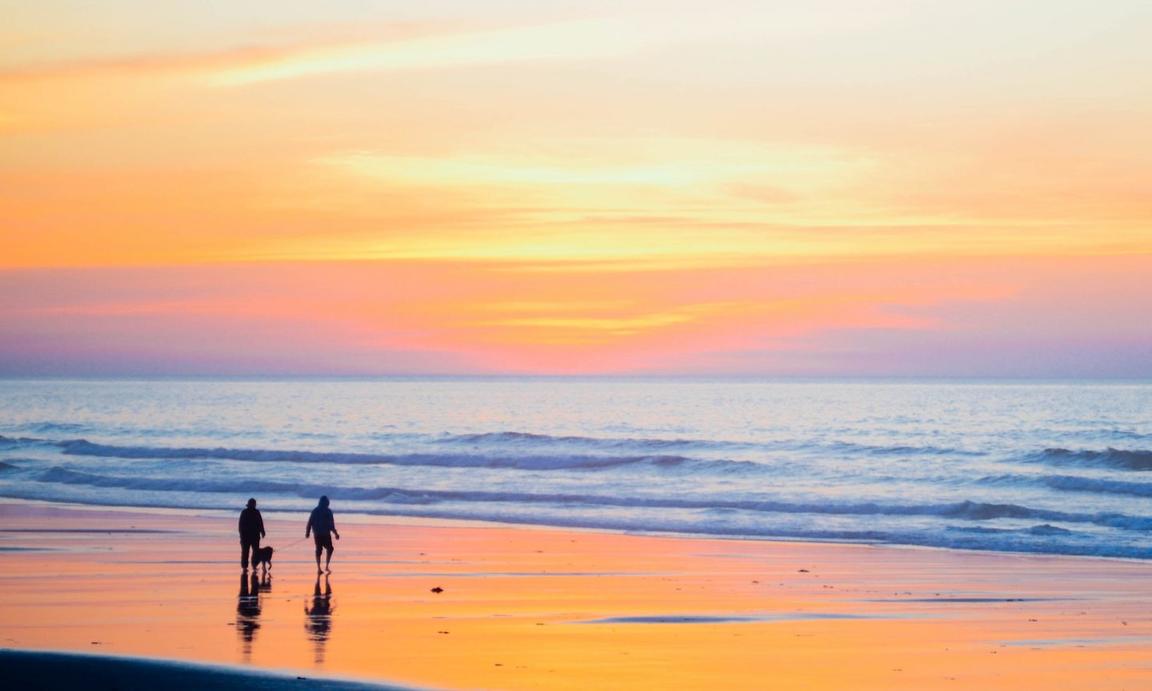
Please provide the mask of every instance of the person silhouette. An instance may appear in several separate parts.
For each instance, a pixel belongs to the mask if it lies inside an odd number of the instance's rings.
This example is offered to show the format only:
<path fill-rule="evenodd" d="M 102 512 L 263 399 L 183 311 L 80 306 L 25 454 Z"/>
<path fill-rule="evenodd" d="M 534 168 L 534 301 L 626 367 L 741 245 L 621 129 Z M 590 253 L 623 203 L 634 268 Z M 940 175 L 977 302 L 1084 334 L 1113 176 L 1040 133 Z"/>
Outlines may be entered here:
<path fill-rule="evenodd" d="M 247 571 L 249 563 L 249 553 L 251 552 L 252 561 L 255 562 L 256 553 L 259 549 L 261 539 L 266 534 L 261 514 L 256 508 L 256 498 L 250 498 L 247 503 L 247 507 L 241 512 L 238 523 L 238 528 L 241 546 L 241 563 L 243 571 Z"/>
<path fill-rule="evenodd" d="M 318 572 L 311 601 L 305 603 L 305 625 L 310 638 L 314 644 L 314 660 L 316 664 L 323 664 L 325 645 L 331 633 L 332 615 L 335 609 L 332 599 L 332 590 L 328 575 L 324 575 L 324 590 L 321 590 L 321 577 Z"/>
<path fill-rule="evenodd" d="M 321 496 L 317 505 L 311 513 L 306 528 L 305 538 L 313 533 L 315 545 L 315 556 L 318 574 L 326 571 L 330 573 L 330 562 L 334 549 L 332 541 L 332 536 L 339 540 L 340 536 L 336 528 L 332 511 L 328 508 L 330 503 L 327 496 Z M 321 553 L 326 550 L 325 570 L 321 570 L 320 563 Z"/>

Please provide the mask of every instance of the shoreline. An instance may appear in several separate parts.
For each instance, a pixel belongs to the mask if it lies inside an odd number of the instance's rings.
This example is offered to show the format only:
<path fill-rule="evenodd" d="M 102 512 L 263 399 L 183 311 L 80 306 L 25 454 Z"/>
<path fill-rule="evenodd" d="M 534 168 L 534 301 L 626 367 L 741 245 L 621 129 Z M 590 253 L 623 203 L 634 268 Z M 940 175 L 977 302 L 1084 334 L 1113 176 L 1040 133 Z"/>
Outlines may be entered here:
<path fill-rule="evenodd" d="M 232 669 L 428 688 L 755 688 L 771 678 L 778 688 L 902 688 L 977 687 L 1123 689 L 1152 683 L 1146 651 L 1152 639 L 1152 615 L 1146 607 L 1152 564 L 1139 561 L 877 545 L 706 538 L 422 520 L 343 520 L 331 576 L 315 576 L 310 544 L 292 545 L 303 535 L 303 516 L 266 513 L 267 544 L 279 547 L 269 578 L 240 574 L 233 513 L 173 510 L 137 511 L 0 500 L 0 547 L 6 567 L 0 577 L 9 604 L 0 610 L 0 646 L 10 649 L 70 651 L 220 665 Z"/>
<path fill-rule="evenodd" d="M 901 550 L 926 550 L 978 555 L 991 555 L 1080 560 L 1098 560 L 1123 563 L 1152 564 L 1152 560 L 1133 557 L 1017 550 L 1001 550 L 921 544 L 887 542 L 879 540 L 770 536 L 751 536 L 732 533 L 699 533 L 555 524 L 398 514 L 368 514 L 341 511 L 341 523 L 443 527 L 505 528 L 659 538 L 809 545 L 826 545 L 865 546 Z M 0 497 L 0 509 L 6 504 L 50 507 L 81 511 L 160 514 L 222 518 L 237 513 L 231 509 L 146 506 L 127 506 L 120 504 L 93 504 L 34 499 Z M 261 507 L 262 514 L 279 517 L 306 516 L 307 511 Z"/>

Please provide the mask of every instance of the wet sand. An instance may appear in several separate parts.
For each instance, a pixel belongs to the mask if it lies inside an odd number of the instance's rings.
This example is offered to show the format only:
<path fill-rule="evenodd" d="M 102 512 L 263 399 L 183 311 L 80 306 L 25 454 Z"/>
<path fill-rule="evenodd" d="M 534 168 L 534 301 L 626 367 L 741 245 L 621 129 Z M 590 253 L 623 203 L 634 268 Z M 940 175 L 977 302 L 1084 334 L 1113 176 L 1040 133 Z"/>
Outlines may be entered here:
<path fill-rule="evenodd" d="M 199 512 L 145 512 L 4 502 L 0 504 L 0 586 L 7 597 L 0 611 L 0 648 L 67 651 L 204 663 L 308 677 L 333 677 L 418 687 L 526 689 L 649 688 L 992 688 L 1131 689 L 1152 687 L 1152 564 L 1114 560 L 993 554 L 880 546 L 701 539 L 391 519 L 357 521 L 337 514 L 341 532 L 331 576 L 316 578 L 310 541 L 301 541 L 306 515 L 264 514 L 269 535 L 265 543 L 278 549 L 270 577 L 249 578 L 240 573 L 234 516 Z M 8 675 L 18 668 L 9 654 L 0 664 Z"/>

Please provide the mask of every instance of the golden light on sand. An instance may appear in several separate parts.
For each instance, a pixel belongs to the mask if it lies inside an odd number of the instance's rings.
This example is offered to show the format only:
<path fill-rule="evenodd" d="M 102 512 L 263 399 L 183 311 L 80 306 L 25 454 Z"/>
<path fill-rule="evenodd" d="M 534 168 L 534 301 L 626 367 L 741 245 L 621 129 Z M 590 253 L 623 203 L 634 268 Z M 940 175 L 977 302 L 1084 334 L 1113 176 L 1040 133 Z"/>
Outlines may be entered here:
<path fill-rule="evenodd" d="M 622 688 L 917 688 L 994 685 L 1022 689 L 1127 689 L 1147 678 L 1140 635 L 1150 626 L 1130 585 L 1148 576 L 1146 563 L 1109 563 L 1110 578 L 1101 579 L 1097 562 L 865 546 L 651 537 L 483 526 L 423 525 L 402 519 L 343 524 L 331 577 L 314 577 L 307 547 L 282 550 L 268 579 L 221 572 L 217 554 L 232 547 L 233 518 L 107 512 L 97 514 L 101 524 L 120 530 L 143 523 L 177 531 L 155 546 L 137 536 L 124 540 L 94 576 L 85 549 L 103 544 L 100 536 L 66 531 L 50 539 L 59 552 L 16 552 L 0 581 L 16 597 L 3 616 L 18 647 L 95 649 L 118 655 L 172 656 L 173 640 L 187 659 L 295 671 L 292 676 L 354 676 L 422 686 L 579 689 L 608 684 Z M 78 517 L 56 509 L 48 516 L 8 514 L 13 527 L 72 525 Z M 270 535 L 295 534 L 299 522 L 270 521 Z M 141 570 L 138 560 L 162 561 Z M 325 614 L 312 614 L 318 598 Z"/>

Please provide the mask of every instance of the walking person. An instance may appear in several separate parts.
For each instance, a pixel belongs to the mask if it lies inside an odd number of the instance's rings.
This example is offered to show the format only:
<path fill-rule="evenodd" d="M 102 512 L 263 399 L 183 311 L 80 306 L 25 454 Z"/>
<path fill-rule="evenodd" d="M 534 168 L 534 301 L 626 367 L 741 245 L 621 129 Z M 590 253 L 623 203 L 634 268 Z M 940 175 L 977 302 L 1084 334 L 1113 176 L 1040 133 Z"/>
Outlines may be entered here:
<path fill-rule="evenodd" d="M 244 571 L 248 569 L 250 551 L 254 566 L 257 552 L 260 548 L 260 541 L 266 534 L 261 514 L 256 508 L 257 503 L 255 498 L 250 498 L 247 503 L 247 507 L 240 514 L 238 528 L 241 546 L 241 564 Z"/>
<path fill-rule="evenodd" d="M 306 529 L 305 538 L 313 533 L 315 545 L 315 556 L 318 574 L 324 572 L 330 573 L 330 562 L 334 549 L 332 541 L 332 536 L 339 540 L 340 536 L 336 528 L 332 511 L 328 508 L 330 503 L 327 496 L 321 496 L 317 505 L 311 513 Z M 321 552 L 326 550 L 326 558 L 324 571 L 320 566 Z"/>

